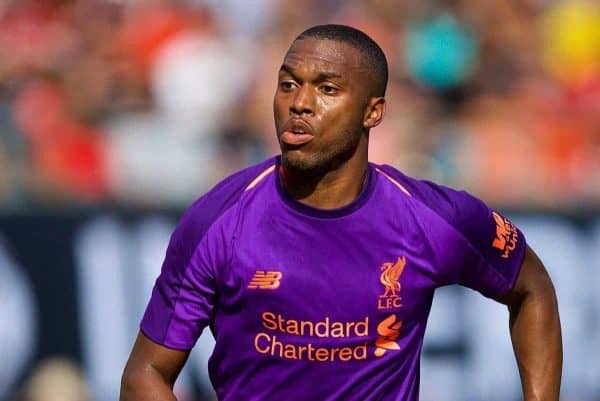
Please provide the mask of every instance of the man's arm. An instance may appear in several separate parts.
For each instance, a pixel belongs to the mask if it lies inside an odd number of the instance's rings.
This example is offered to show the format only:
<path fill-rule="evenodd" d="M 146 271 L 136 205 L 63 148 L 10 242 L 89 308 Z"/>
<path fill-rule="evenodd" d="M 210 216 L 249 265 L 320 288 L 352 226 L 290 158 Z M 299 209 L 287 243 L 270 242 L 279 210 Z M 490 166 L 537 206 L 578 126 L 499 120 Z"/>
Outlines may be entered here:
<path fill-rule="evenodd" d="M 562 367 L 562 346 L 560 322 L 556 296 L 552 282 L 542 263 L 535 253 L 528 246 L 518 278 L 514 287 L 511 291 L 499 300 L 508 306 L 510 315 L 510 329 L 512 341 L 520 374 L 525 401 L 558 401 L 559 397 Z"/>
<path fill-rule="evenodd" d="M 174 383 L 189 355 L 189 351 L 179 351 L 167 348 L 153 342 L 140 332 L 134 345 L 122 377 L 121 384 L 120 401 L 176 401 L 173 391 Z"/>

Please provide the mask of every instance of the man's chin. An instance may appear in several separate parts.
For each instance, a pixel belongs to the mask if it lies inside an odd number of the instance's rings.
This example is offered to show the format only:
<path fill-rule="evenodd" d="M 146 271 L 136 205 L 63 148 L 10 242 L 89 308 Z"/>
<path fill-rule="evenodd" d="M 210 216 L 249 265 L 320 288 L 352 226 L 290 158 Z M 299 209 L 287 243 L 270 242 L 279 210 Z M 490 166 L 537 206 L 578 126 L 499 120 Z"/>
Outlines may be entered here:
<path fill-rule="evenodd" d="M 281 162 L 283 167 L 295 170 L 306 171 L 313 171 L 319 169 L 321 166 L 321 164 L 317 158 L 309 156 L 300 151 L 296 150 L 286 150 L 282 152 Z"/>

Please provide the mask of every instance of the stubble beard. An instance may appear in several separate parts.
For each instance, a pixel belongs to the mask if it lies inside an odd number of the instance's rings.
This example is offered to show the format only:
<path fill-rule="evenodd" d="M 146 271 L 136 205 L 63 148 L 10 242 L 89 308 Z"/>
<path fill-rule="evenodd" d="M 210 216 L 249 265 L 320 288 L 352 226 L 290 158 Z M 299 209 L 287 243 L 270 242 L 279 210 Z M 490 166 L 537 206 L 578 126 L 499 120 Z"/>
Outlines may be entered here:
<path fill-rule="evenodd" d="M 299 152 L 292 150 L 283 151 L 281 161 L 283 166 L 288 169 L 293 170 L 305 172 L 307 173 L 323 169 L 327 163 L 323 161 L 319 155 L 312 155 L 304 156 L 297 153 Z"/>
<path fill-rule="evenodd" d="M 294 150 L 282 151 L 281 163 L 284 168 L 288 169 L 312 176 L 323 175 L 330 171 L 336 170 L 341 165 L 349 160 L 357 151 L 362 133 L 348 133 L 344 136 L 348 139 L 329 151 L 306 155 L 302 155 L 300 151 Z"/>

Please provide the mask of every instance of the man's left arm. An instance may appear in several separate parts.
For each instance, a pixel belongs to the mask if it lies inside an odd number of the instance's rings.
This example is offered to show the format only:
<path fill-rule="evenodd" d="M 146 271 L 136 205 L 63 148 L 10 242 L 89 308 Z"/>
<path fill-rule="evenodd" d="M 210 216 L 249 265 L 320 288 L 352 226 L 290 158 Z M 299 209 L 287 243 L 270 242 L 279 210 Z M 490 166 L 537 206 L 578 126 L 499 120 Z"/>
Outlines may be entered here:
<path fill-rule="evenodd" d="M 492 209 L 479 199 L 464 191 L 459 191 L 426 181 L 412 180 L 387 168 L 387 172 L 406 185 L 412 194 L 440 216 L 461 236 L 464 241 L 457 240 L 450 249 L 445 241 L 438 241 L 440 252 L 452 252 L 447 262 L 437 273 L 438 286 L 459 284 L 477 291 L 486 296 L 508 305 L 510 316 L 510 332 L 520 374 L 525 401 L 558 401 L 562 369 L 562 348 L 560 323 L 556 297 L 553 285 L 543 264 L 527 244 L 524 234 L 508 219 Z"/>
<path fill-rule="evenodd" d="M 508 306 L 510 317 L 510 330 L 512 342 L 519 370 L 525 401 L 558 401 L 559 397 L 562 368 L 562 348 L 561 331 L 557 300 L 552 282 L 543 264 L 531 248 L 527 247 L 524 260 L 516 282 L 512 290 L 498 300 Z"/>

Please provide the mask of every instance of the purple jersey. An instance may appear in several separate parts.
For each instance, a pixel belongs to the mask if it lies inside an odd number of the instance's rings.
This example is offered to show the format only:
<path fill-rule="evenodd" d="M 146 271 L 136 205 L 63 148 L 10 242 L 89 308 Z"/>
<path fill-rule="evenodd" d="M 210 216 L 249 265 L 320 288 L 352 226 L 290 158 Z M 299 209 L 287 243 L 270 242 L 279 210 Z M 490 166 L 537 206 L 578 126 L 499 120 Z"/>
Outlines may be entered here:
<path fill-rule="evenodd" d="M 315 209 L 293 200 L 282 188 L 278 172 L 280 159 L 274 158 L 227 178 L 188 209 L 171 237 L 166 258 L 140 327 L 144 334 L 158 344 L 178 350 L 190 350 L 205 327 L 209 325 L 217 342 L 209 363 L 210 378 L 221 401 L 262 400 L 414 401 L 418 399 L 420 351 L 435 288 L 459 283 L 492 298 L 503 295 L 513 287 L 527 247 L 522 233 L 508 220 L 468 194 L 406 176 L 391 167 L 369 164 L 366 182 L 359 196 L 350 205 L 334 210 Z"/>

